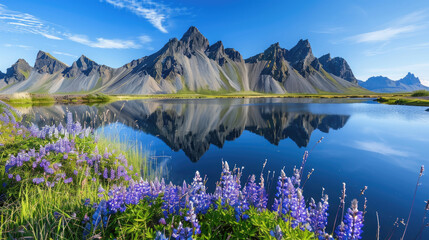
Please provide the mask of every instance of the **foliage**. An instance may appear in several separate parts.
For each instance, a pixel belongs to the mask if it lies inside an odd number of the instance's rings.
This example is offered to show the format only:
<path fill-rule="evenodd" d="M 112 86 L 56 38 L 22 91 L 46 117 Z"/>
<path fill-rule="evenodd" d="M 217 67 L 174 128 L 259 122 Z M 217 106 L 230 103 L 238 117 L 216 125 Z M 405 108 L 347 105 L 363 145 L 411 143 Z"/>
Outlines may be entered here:
<path fill-rule="evenodd" d="M 418 91 L 414 91 L 411 96 L 414 97 L 418 97 L 429 96 L 429 91 L 425 90 L 416 90 Z"/>

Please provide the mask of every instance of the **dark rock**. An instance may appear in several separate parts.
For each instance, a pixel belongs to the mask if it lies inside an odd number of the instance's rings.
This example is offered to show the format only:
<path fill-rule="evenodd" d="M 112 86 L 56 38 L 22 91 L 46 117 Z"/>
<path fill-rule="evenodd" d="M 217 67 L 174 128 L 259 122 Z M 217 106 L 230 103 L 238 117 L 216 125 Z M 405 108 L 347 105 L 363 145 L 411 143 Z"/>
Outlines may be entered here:
<path fill-rule="evenodd" d="M 230 59 L 236 62 L 242 62 L 243 60 L 242 55 L 237 51 L 233 48 L 227 48 L 226 47 L 225 52 Z"/>
<path fill-rule="evenodd" d="M 7 69 L 6 74 L 3 74 L 3 78 L 6 83 L 10 84 L 23 81 L 27 79 L 32 71 L 32 67 L 23 59 L 19 59 L 18 61 L 9 68 Z"/>
<path fill-rule="evenodd" d="M 47 73 L 52 74 L 60 71 L 64 71 L 67 67 L 67 65 L 58 60 L 48 53 L 41 51 L 39 51 L 37 55 L 36 61 L 34 67 L 35 70 L 39 73 Z"/>
<path fill-rule="evenodd" d="M 357 80 L 354 75 L 351 69 L 346 60 L 340 57 L 336 57 L 332 59 L 331 58 L 330 54 L 326 54 L 318 59 L 320 63 L 327 72 L 353 83 L 357 83 Z"/>
<path fill-rule="evenodd" d="M 184 47 L 184 55 L 189 56 L 197 51 L 197 50 L 204 51 L 209 47 L 209 42 L 200 32 L 196 27 L 192 26 L 191 26 L 183 36 L 180 41 L 182 46 Z"/>
<path fill-rule="evenodd" d="M 319 68 L 319 64 L 317 60 L 314 56 L 312 52 L 311 46 L 308 40 L 303 40 L 301 39 L 293 48 L 288 51 L 286 58 L 290 63 L 303 77 L 307 77 L 311 71 L 310 66 L 312 66 L 317 69 Z"/>
<path fill-rule="evenodd" d="M 206 51 L 206 55 L 211 59 L 215 60 L 221 66 L 223 66 L 225 62 L 225 50 L 223 45 L 221 41 L 219 41 L 214 44 L 210 46 L 209 47 Z"/>

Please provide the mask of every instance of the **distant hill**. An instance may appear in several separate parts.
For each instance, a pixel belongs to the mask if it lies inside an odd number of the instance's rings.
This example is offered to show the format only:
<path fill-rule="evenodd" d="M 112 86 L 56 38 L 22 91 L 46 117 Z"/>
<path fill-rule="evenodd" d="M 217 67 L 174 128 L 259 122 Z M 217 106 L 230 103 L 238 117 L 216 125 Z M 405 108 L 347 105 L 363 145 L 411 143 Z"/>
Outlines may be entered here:
<path fill-rule="evenodd" d="M 420 79 L 413 74 L 409 72 L 405 77 L 399 80 L 392 80 L 386 77 L 380 76 L 372 77 L 365 81 L 358 81 L 359 85 L 371 91 L 383 93 L 404 92 L 410 92 L 418 90 L 429 90 L 429 87 L 422 85 Z"/>
<path fill-rule="evenodd" d="M 81 93 L 100 92 L 108 94 L 158 94 L 184 92 L 221 92 L 252 91 L 270 93 L 316 93 L 325 92 L 348 93 L 363 92 L 367 90 L 359 87 L 351 69 L 345 59 L 338 57 L 333 58 L 328 54 L 318 58 L 313 55 L 309 40 L 301 40 L 292 48 L 288 50 L 280 47 L 278 43 L 273 44 L 261 53 L 244 60 L 239 52 L 232 48 L 224 48 L 223 43 L 219 41 L 211 45 L 207 39 L 194 27 L 190 27 L 180 40 L 173 38 L 161 49 L 155 53 L 130 62 L 119 68 L 112 68 L 95 62 L 83 55 L 69 67 L 48 53 L 39 50 L 34 67 L 29 66 L 27 62 L 21 59 L 4 73 L 0 73 L 0 93 L 30 92 L 43 93 Z"/>

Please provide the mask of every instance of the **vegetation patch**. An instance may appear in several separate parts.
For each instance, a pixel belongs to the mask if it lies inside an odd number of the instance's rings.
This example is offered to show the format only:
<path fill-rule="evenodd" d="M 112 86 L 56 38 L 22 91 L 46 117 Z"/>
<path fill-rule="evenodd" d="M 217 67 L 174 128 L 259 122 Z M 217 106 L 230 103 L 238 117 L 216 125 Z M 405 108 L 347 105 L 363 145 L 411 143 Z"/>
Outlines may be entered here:
<path fill-rule="evenodd" d="M 429 96 L 429 91 L 425 90 L 420 90 L 412 92 L 411 96 L 414 97 L 422 97 Z"/>
<path fill-rule="evenodd" d="M 413 98 L 391 97 L 381 97 L 377 99 L 378 102 L 391 105 L 401 105 L 420 106 L 429 106 L 429 100 L 421 99 L 417 98 Z"/>

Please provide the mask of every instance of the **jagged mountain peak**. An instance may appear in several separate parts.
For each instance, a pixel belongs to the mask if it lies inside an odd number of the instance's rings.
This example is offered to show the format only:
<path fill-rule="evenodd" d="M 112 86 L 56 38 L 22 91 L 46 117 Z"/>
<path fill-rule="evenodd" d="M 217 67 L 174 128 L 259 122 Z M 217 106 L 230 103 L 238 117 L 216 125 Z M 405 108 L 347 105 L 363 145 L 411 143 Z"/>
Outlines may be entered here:
<path fill-rule="evenodd" d="M 232 60 L 238 62 L 244 61 L 243 60 L 242 55 L 236 50 L 233 48 L 226 48 L 225 51 L 226 55 Z"/>
<path fill-rule="evenodd" d="M 36 60 L 39 59 L 46 59 L 48 58 L 59 61 L 60 60 L 58 60 L 49 53 L 47 52 L 45 52 L 41 50 L 39 50 L 37 54 Z"/>
<path fill-rule="evenodd" d="M 289 51 L 289 55 L 291 60 L 294 61 L 300 61 L 310 57 L 310 58 L 314 58 L 314 55 L 313 57 L 311 46 L 308 40 L 306 38 L 305 40 L 301 39 L 300 39 L 296 45 L 292 48 Z"/>
<path fill-rule="evenodd" d="M 331 56 L 330 53 L 328 53 L 324 55 L 319 58 L 319 62 L 323 63 L 321 62 L 327 62 L 331 60 Z"/>
<path fill-rule="evenodd" d="M 421 84 L 420 79 L 417 77 L 412 73 L 408 72 L 408 74 L 406 76 L 399 80 L 399 82 L 409 85 L 417 84 Z"/>
<path fill-rule="evenodd" d="M 40 50 L 37 55 L 37 56 L 34 67 L 39 73 L 47 73 L 52 74 L 56 72 L 62 71 L 68 67 L 66 64 L 60 61 L 48 53 Z"/>
<path fill-rule="evenodd" d="M 285 57 L 287 50 L 280 47 L 280 45 L 278 41 L 277 43 L 271 44 L 264 52 L 265 57 L 268 58 Z"/>
<path fill-rule="evenodd" d="M 185 48 L 191 52 L 198 50 L 206 50 L 209 46 L 209 42 L 201 33 L 196 27 L 192 26 L 191 26 L 183 36 L 180 41 L 184 44 Z"/>
<path fill-rule="evenodd" d="M 309 74 L 310 70 L 310 66 L 312 66 L 317 70 L 319 70 L 320 64 L 317 59 L 318 58 L 315 58 L 312 52 L 311 46 L 308 40 L 304 39 L 306 40 L 300 39 L 296 45 L 288 51 L 287 55 L 287 59 L 296 70 L 298 70 L 301 75 L 305 77 Z"/>
<path fill-rule="evenodd" d="M 73 62 L 72 66 L 65 69 L 63 73 L 65 77 L 69 78 L 73 78 L 78 76 L 81 73 L 86 74 L 84 75 L 89 76 L 92 72 L 96 72 L 100 69 L 100 65 L 95 62 L 84 55 L 82 55 L 74 62 Z"/>
<path fill-rule="evenodd" d="M 89 68 L 91 68 L 95 66 L 99 66 L 96 62 L 90 59 L 84 55 L 83 55 L 75 62 L 80 69 L 85 70 Z"/>
<path fill-rule="evenodd" d="M 353 83 L 357 83 L 357 80 L 354 75 L 350 67 L 347 62 L 344 58 L 338 57 L 331 58 L 331 55 L 328 53 L 319 58 L 318 61 L 327 72 Z"/>
<path fill-rule="evenodd" d="M 32 67 L 23 59 L 18 59 L 11 67 L 6 70 L 6 73 L 2 73 L 0 74 L 0 78 L 4 78 L 5 82 L 9 84 L 11 83 L 20 82 L 26 80 L 29 76 L 32 70 Z"/>
<path fill-rule="evenodd" d="M 224 59 L 225 54 L 225 50 L 222 42 L 220 41 L 219 41 L 208 47 L 208 48 L 206 51 L 206 55 L 211 59 L 216 60 L 219 64 L 219 65 L 223 66 L 225 62 L 225 57 Z"/>

